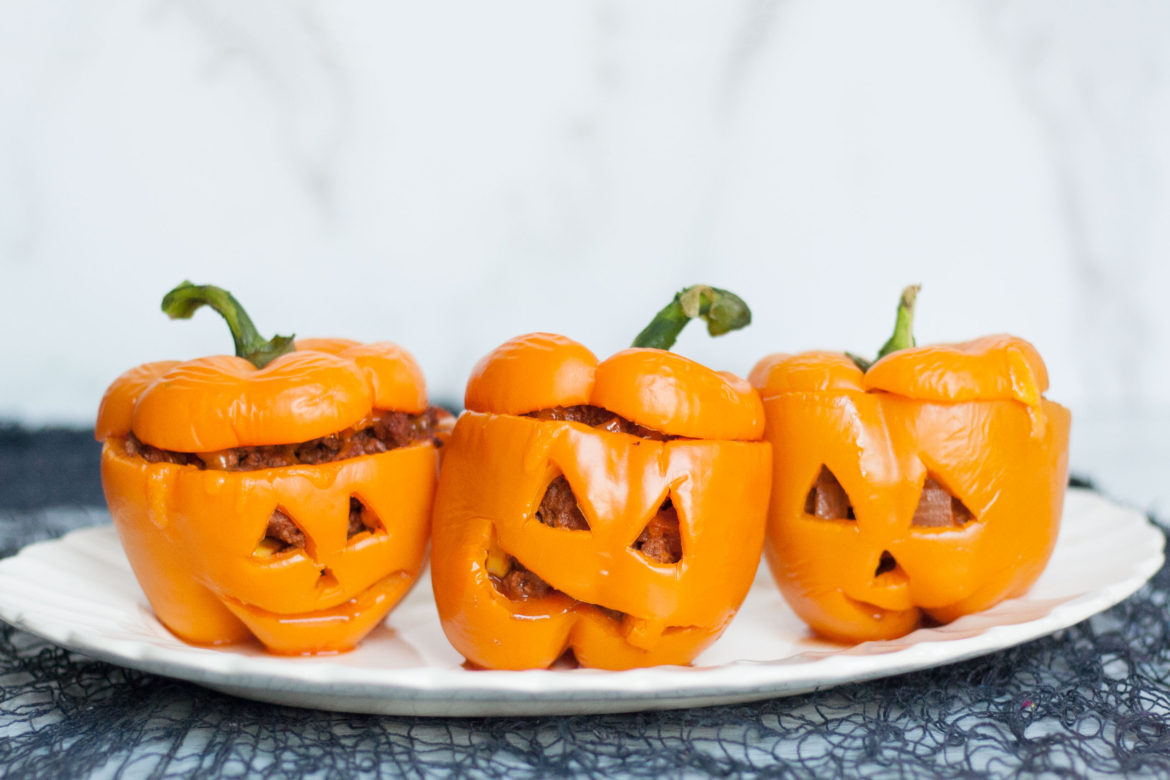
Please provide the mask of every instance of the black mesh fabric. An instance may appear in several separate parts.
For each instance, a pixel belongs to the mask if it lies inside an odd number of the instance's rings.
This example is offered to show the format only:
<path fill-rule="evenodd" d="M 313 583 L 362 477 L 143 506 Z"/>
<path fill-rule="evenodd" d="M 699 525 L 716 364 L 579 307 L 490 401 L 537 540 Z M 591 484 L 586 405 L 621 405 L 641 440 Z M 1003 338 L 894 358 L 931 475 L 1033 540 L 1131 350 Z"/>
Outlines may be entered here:
<path fill-rule="evenodd" d="M 949 777 L 1034 773 L 1052 777 L 1109 774 L 1170 776 L 1170 622 L 1167 617 L 1170 569 L 1164 567 L 1147 586 L 1126 602 L 1075 627 L 1024 646 L 944 668 L 749 705 L 603 716 L 477 719 L 436 719 L 348 715 L 286 708 L 237 699 L 182 682 L 128 670 L 72 654 L 0 623 L 0 775 L 53 777 L 185 777 L 190 775 L 363 777 L 456 774 L 517 777 L 705 774 L 709 775 Z M 0 510 L 0 556 L 10 555 L 25 544 L 97 522 L 105 516 L 99 509 Z"/>

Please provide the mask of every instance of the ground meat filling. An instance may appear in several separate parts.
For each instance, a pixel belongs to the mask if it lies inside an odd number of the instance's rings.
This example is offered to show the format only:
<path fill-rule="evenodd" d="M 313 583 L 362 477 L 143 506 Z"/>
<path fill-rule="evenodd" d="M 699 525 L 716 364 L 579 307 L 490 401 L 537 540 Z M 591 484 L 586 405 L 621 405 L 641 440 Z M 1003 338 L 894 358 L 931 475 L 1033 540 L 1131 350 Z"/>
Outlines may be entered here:
<path fill-rule="evenodd" d="M 162 450 L 143 443 L 132 432 L 127 435 L 125 443 L 125 450 L 128 455 L 140 457 L 151 463 L 158 463 L 163 462 L 184 465 L 189 464 L 188 455 L 184 453 Z"/>
<path fill-rule="evenodd" d="M 514 559 L 510 557 L 510 569 L 503 577 L 492 576 L 491 578 L 497 590 L 510 600 L 517 601 L 542 598 L 552 593 L 554 589 L 541 578 Z"/>
<path fill-rule="evenodd" d="M 303 548 L 305 544 L 305 535 L 286 514 L 277 508 L 270 517 L 266 532 L 266 538 L 282 543 L 284 549 L 291 548 Z"/>
<path fill-rule="evenodd" d="M 646 439 L 658 441 L 668 441 L 679 437 L 666 434 L 656 430 L 639 425 L 601 407 L 589 405 L 577 405 L 564 407 L 554 407 L 531 412 L 525 415 L 539 420 L 575 422 L 615 433 L 624 433 Z"/>
<path fill-rule="evenodd" d="M 508 572 L 502 576 L 488 575 L 497 591 L 512 601 L 523 601 L 542 598 L 559 592 L 537 575 L 525 567 L 513 557 L 508 556 Z M 597 605 L 590 605 L 610 619 L 620 622 L 626 616 L 622 612 Z"/>
<path fill-rule="evenodd" d="M 951 495 L 941 483 L 928 476 L 924 484 L 911 524 L 920 527 L 961 527 L 975 519 L 973 514 L 960 499 Z M 855 520 L 854 510 L 847 495 L 837 479 L 827 468 L 822 466 L 816 481 L 806 496 L 805 512 L 818 518 Z"/>
<path fill-rule="evenodd" d="M 682 555 L 682 547 L 678 516 L 669 498 L 650 521 L 632 546 L 647 557 L 659 563 L 670 564 L 679 563 Z"/>
<path fill-rule="evenodd" d="M 564 476 L 558 476 L 549 486 L 536 513 L 537 519 L 545 525 L 570 530 L 589 530 L 589 524 L 580 509 L 570 486 Z"/>
<path fill-rule="evenodd" d="M 386 451 L 428 440 L 441 447 L 441 443 L 435 436 L 439 411 L 438 407 L 430 407 L 423 414 L 413 415 L 401 412 L 383 412 L 368 425 L 297 444 L 273 445 L 235 448 L 212 453 L 186 453 L 160 449 L 144 443 L 131 432 L 126 438 L 125 448 L 128 455 L 140 457 L 151 463 L 164 462 L 195 466 L 201 469 L 243 471 L 299 465 L 317 465 Z"/>
<path fill-rule="evenodd" d="M 287 514 L 278 508 L 274 511 L 269 520 L 261 546 L 268 549 L 271 553 L 280 553 L 295 549 L 304 549 L 306 540 L 304 533 Z M 377 522 L 364 509 L 363 505 L 358 499 L 351 497 L 348 516 L 347 539 L 351 539 L 359 533 L 378 530 Z"/>
<path fill-rule="evenodd" d="M 850 500 L 837 479 L 826 467 L 822 466 L 816 481 L 806 497 L 805 512 L 818 518 L 825 519 L 840 519 L 855 520 L 855 515 Z"/>
<path fill-rule="evenodd" d="M 647 557 L 658 563 L 673 564 L 681 560 L 682 548 L 678 516 L 669 498 L 650 521 L 632 546 Z M 538 520 L 544 525 L 569 530 L 589 530 L 589 525 L 580 508 L 568 482 L 562 474 L 551 482 L 535 514 Z"/>
<path fill-rule="evenodd" d="M 382 528 L 372 513 L 365 510 L 364 506 L 357 498 L 351 497 L 348 521 L 347 538 L 351 538 L 360 533 L 367 531 L 377 531 Z"/>
<path fill-rule="evenodd" d="M 650 521 L 633 545 L 635 549 L 657 563 L 673 564 L 681 561 L 682 547 L 677 512 L 669 498 Z M 537 520 L 548 526 L 573 530 L 588 530 L 589 526 L 566 479 L 560 475 L 549 486 L 536 513 Z M 558 591 L 511 556 L 507 556 L 503 575 L 489 574 L 491 580 L 498 591 L 507 598 L 514 601 L 542 598 Z M 624 618 L 624 613 L 597 605 L 591 605 L 612 619 L 620 621 Z"/>
<path fill-rule="evenodd" d="M 974 519 L 973 515 L 960 499 L 951 495 L 937 480 L 928 476 L 926 480 L 911 525 L 922 527 L 961 527 Z"/>

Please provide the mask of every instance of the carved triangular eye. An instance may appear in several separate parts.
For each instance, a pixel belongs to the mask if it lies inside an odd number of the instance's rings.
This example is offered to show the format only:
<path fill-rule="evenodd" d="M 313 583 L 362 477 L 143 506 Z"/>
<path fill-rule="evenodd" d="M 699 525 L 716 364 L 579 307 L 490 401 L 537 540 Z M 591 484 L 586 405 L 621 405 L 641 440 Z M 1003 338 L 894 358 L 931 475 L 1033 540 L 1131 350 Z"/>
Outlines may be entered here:
<path fill-rule="evenodd" d="M 253 556 L 259 558 L 265 558 L 294 549 L 305 549 L 307 545 L 307 539 L 303 531 L 282 508 L 277 507 L 269 518 L 264 537 L 253 552 Z"/>
<path fill-rule="evenodd" d="M 682 556 L 682 543 L 678 515 L 669 496 L 650 520 L 632 546 L 643 555 L 658 563 L 671 564 L 678 563 Z"/>
<path fill-rule="evenodd" d="M 805 503 L 805 513 L 823 519 L 841 519 L 854 520 L 855 516 L 852 505 L 847 494 L 835 476 L 826 466 L 822 466 L 817 478 L 807 495 Z"/>
<path fill-rule="evenodd" d="M 947 491 L 945 487 L 931 476 L 927 476 L 912 521 L 913 526 L 938 528 L 945 527 L 960 527 L 974 519 L 973 513 L 964 505 L 962 501 Z"/>
<path fill-rule="evenodd" d="M 590 526 L 579 506 L 571 487 L 562 474 L 550 483 L 536 512 L 537 519 L 547 526 L 572 530 L 589 530 Z"/>
<path fill-rule="evenodd" d="M 358 534 L 367 531 L 376 532 L 384 529 L 381 522 L 371 509 L 363 504 L 361 500 L 351 495 L 349 510 L 347 534 L 347 539 L 351 539 Z"/>

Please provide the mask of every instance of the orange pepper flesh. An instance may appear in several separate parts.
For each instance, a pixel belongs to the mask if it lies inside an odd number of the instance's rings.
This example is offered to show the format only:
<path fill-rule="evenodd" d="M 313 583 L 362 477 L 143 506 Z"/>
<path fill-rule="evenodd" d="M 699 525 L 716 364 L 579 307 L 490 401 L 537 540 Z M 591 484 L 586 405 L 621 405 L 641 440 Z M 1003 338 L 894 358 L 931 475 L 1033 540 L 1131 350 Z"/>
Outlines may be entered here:
<path fill-rule="evenodd" d="M 319 464 L 241 471 L 202 470 L 192 465 L 153 463 L 126 453 L 125 440 L 131 431 L 150 446 L 189 452 L 305 441 L 309 434 L 326 435 L 369 417 L 376 410 L 416 412 L 426 408 L 425 384 L 414 360 L 397 345 L 316 339 L 298 342 L 298 349 L 257 370 L 241 358 L 227 357 L 149 364 L 132 369 L 113 383 L 103 399 L 96 427 L 97 438 L 105 441 L 102 459 L 103 486 L 116 528 L 138 580 L 162 623 L 184 640 L 201 644 L 226 644 L 258 637 L 270 651 L 291 655 L 348 650 L 383 619 L 416 580 L 424 559 L 437 467 L 435 445 L 425 441 L 385 452 Z M 304 548 L 269 554 L 260 546 L 270 517 L 279 507 L 307 537 Z M 346 538 L 351 496 L 377 518 L 379 528 Z"/>
<path fill-rule="evenodd" d="M 1042 397 L 1048 376 L 1034 347 L 1021 339 L 997 335 L 959 344 L 909 348 L 889 354 L 864 373 L 842 354 L 825 352 L 768 356 L 750 374 L 767 408 L 767 437 L 774 445 L 773 487 L 765 551 L 771 570 L 789 604 L 818 634 L 844 642 L 894 638 L 917 628 L 925 616 L 944 623 L 1024 593 L 1041 574 L 1055 545 L 1065 490 L 1070 416 L 1067 409 Z M 975 518 L 959 527 L 931 528 L 911 524 L 928 475 L 963 502 Z M 856 519 L 822 519 L 806 512 L 806 498 L 823 465 L 836 477 L 850 500 Z M 883 553 L 891 555 L 897 567 L 880 572 Z"/>
<path fill-rule="evenodd" d="M 660 664 L 686 664 L 723 632 L 751 586 L 762 545 L 771 461 L 770 447 L 761 440 L 764 413 L 757 395 L 743 379 L 714 372 L 675 354 L 655 349 L 626 350 L 601 363 L 577 342 L 549 334 L 532 334 L 509 341 L 478 365 L 467 388 L 467 407 L 446 447 L 435 508 L 432 553 L 432 584 L 444 631 L 457 650 L 474 663 L 488 668 L 546 668 L 570 647 L 582 666 L 617 669 Z M 579 404 L 601 406 L 639 424 L 682 438 L 657 442 L 575 423 L 518 416 L 532 411 Z M 683 553 L 678 564 L 652 562 L 631 546 L 667 497 L 678 513 Z M 490 578 L 491 556 L 510 555 L 556 589 L 545 597 L 513 601 L 498 591 Z M 589 530 L 570 530 L 542 525 L 534 515 L 549 484 L 562 474 L 572 488 Z M 617 620 L 597 607 L 624 613 Z"/>

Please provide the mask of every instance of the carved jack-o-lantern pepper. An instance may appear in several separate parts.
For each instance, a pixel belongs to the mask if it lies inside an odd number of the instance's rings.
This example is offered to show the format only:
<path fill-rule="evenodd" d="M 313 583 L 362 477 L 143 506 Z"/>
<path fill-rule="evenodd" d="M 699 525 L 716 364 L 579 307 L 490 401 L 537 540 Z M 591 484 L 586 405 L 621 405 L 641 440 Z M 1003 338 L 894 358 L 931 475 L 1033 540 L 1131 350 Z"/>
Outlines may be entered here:
<path fill-rule="evenodd" d="M 686 664 L 723 632 L 745 596 L 759 561 L 769 487 L 770 447 L 763 441 L 763 410 L 758 395 L 746 381 L 666 351 L 690 317 L 703 316 L 713 336 L 747 324 L 751 317 L 741 300 L 721 290 L 698 286 L 680 293 L 628 349 L 600 362 L 585 346 L 562 336 L 537 332 L 508 341 L 478 363 L 466 389 L 466 407 L 446 448 L 435 508 L 431 578 L 444 631 L 457 650 L 479 667 L 518 669 L 547 667 L 570 648 L 582 666 L 616 669 L 669 663 Z"/>
<path fill-rule="evenodd" d="M 963 343 L 914 347 L 912 318 L 917 286 L 904 291 L 894 334 L 872 364 L 847 354 L 824 352 L 769 356 L 757 363 L 750 380 L 764 398 L 768 438 L 776 447 L 766 552 L 772 571 L 790 606 L 820 634 L 844 642 L 896 637 L 915 629 L 925 620 L 947 622 L 1022 593 L 1039 577 L 1055 545 L 1065 488 L 1070 415 L 1066 408 L 1041 397 L 1049 384 L 1044 363 L 1030 343 L 1012 336 L 990 336 Z"/>
<path fill-rule="evenodd" d="M 408 352 L 390 343 L 361 344 L 343 339 L 262 339 L 235 299 L 221 289 L 183 284 L 165 296 L 162 309 L 172 317 L 188 318 L 205 303 L 226 317 L 236 343 L 236 355 L 144 364 L 123 374 L 107 389 L 98 414 L 96 437 L 103 442 L 102 482 L 116 528 L 138 580 L 159 619 L 181 639 L 200 644 L 225 644 L 256 637 L 272 652 L 296 654 L 347 650 L 378 624 L 417 578 L 425 553 L 436 473 L 435 436 L 443 436 L 443 412 L 428 406 L 422 373 Z"/>

